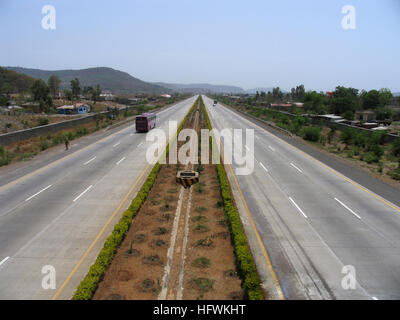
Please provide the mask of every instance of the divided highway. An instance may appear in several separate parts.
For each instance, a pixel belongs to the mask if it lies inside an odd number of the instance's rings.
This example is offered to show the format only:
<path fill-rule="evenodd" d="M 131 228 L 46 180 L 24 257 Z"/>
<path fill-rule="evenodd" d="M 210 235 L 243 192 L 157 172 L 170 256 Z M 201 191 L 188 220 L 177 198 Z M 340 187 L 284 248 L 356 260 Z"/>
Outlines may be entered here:
<path fill-rule="evenodd" d="M 362 187 L 250 121 L 220 104 L 213 108 L 211 99 L 203 97 L 210 116 L 216 128 L 220 130 L 227 128 L 254 130 L 254 172 L 249 175 L 238 175 L 237 179 L 264 245 L 267 250 L 282 291 L 287 299 L 400 299 L 400 208 Z M 352 287 L 352 275 L 355 276 L 355 287 Z M 251 148 L 243 146 L 244 151 L 251 152 Z M 239 168 L 234 162 L 233 169 Z"/>
<path fill-rule="evenodd" d="M 134 123 L 77 151 L 71 150 L 63 157 L 17 179 L 0 184 L 0 299 L 50 299 L 56 297 L 60 299 L 69 299 L 75 289 L 92 264 L 113 226 L 136 193 L 148 168 L 145 155 L 148 146 L 152 142 L 146 142 L 146 134 L 136 133 Z M 167 132 L 168 120 L 181 121 L 197 97 L 193 97 L 157 113 L 157 127 Z M 56 288 L 47 288 L 51 282 L 45 277 L 53 267 L 56 273 Z"/>

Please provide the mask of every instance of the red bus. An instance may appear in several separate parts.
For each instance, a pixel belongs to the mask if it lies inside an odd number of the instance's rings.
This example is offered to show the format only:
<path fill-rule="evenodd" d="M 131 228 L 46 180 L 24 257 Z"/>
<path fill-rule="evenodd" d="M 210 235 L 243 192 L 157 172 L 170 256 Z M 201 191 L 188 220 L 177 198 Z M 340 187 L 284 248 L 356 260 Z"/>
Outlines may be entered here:
<path fill-rule="evenodd" d="M 147 132 L 156 127 L 156 115 L 152 113 L 145 113 L 136 117 L 136 131 L 139 132 Z"/>

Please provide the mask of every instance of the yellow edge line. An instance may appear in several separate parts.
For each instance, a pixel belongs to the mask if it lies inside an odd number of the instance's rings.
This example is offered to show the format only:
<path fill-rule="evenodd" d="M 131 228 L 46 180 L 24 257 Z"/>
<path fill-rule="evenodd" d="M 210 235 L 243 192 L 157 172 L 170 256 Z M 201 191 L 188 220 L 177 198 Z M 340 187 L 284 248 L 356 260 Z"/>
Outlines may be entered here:
<path fill-rule="evenodd" d="M 301 150 L 287 142 L 270 132 L 258 125 L 254 123 L 247 119 L 245 119 L 254 125 L 255 126 L 261 129 L 267 133 L 274 136 L 276 138 L 287 145 L 294 150 L 299 152 L 301 153 L 316 163 L 331 171 L 331 172 L 347 181 L 358 188 L 362 190 L 393 209 L 400 213 L 400 208 L 389 202 L 380 196 L 371 191 L 354 181 L 344 175 L 336 170 L 323 163 L 317 159 Z"/>
<path fill-rule="evenodd" d="M 64 282 L 52 298 L 52 300 L 56 300 L 61 293 L 69 282 L 72 277 L 83 262 L 94 246 L 100 238 L 104 232 L 121 208 L 142 178 L 145 173 L 148 169 L 150 165 L 149 163 L 142 172 L 141 174 L 134 184 L 125 196 L 117 208 L 113 213 L 101 230 L 80 259 L 73 269 Z"/>
<path fill-rule="evenodd" d="M 282 290 L 278 279 L 272 265 L 268 252 L 263 243 L 255 224 L 253 218 L 243 194 L 238 182 L 237 178 L 235 174 L 231 165 L 227 164 L 230 169 L 236 185 L 239 191 L 240 196 L 242 201 L 244 205 L 249 218 L 253 229 L 255 233 L 260 246 L 272 277 L 276 289 L 281 300 L 286 300 Z M 211 117 L 209 117 L 211 124 L 215 128 L 214 122 L 212 121 Z M 222 155 L 224 150 L 222 142 L 221 144 L 222 150 Z"/>

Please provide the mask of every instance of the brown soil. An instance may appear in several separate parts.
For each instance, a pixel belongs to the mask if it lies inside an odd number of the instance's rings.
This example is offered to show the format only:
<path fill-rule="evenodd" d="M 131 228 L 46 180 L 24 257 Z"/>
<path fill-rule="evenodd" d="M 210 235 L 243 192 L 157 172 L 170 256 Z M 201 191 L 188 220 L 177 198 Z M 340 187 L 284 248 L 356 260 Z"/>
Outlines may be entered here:
<path fill-rule="evenodd" d="M 199 188 L 194 187 L 192 197 L 192 204 L 190 216 L 188 244 L 185 263 L 183 299 L 222 299 L 243 299 L 243 293 L 240 286 L 241 282 L 236 274 L 234 254 L 229 230 L 224 215 L 223 208 L 218 206 L 218 201 L 222 201 L 220 194 L 219 185 L 216 175 L 216 169 L 214 165 L 204 165 L 204 171 L 201 172 L 200 181 L 205 184 L 202 193 L 198 193 Z M 202 281 L 201 278 L 208 279 Z"/>
<path fill-rule="evenodd" d="M 170 236 L 177 202 L 177 194 L 179 189 L 175 182 L 175 178 L 176 170 L 175 166 L 163 165 L 160 171 L 157 180 L 150 193 L 146 201 L 133 221 L 131 226 L 124 240 L 99 287 L 94 296 L 95 300 L 106 300 L 110 299 L 110 295 L 118 294 L 125 299 L 156 299 L 160 291 L 163 272 L 170 240 Z"/>
<path fill-rule="evenodd" d="M 224 218 L 223 208 L 217 204 L 221 199 L 215 165 L 203 165 L 203 169 L 200 174 L 200 183 L 192 186 L 191 189 L 183 189 L 175 180 L 177 170 L 183 170 L 184 165 L 163 165 L 149 196 L 133 221 L 131 227 L 98 288 L 94 296 L 96 300 L 127 299 L 157 299 L 162 291 L 165 268 L 169 258 L 168 253 L 171 243 L 173 226 L 177 211 L 179 194 L 183 192 L 182 204 L 175 241 L 174 251 L 170 258 L 170 269 L 165 294 L 165 299 L 177 299 L 180 291 L 183 299 L 243 299 L 243 292 L 240 280 L 236 274 L 235 259 L 229 231 Z M 187 122 L 186 127 L 191 127 L 197 125 L 198 121 L 193 114 Z M 189 221 L 186 216 L 190 191 L 191 196 Z M 186 221 L 188 221 L 188 235 L 186 245 L 184 245 Z M 203 114 L 200 118 L 200 127 L 207 128 Z M 180 275 L 183 275 L 182 290 L 180 284 Z M 182 253 L 186 250 L 185 258 L 182 262 Z M 178 147 L 183 144 L 178 142 Z"/>

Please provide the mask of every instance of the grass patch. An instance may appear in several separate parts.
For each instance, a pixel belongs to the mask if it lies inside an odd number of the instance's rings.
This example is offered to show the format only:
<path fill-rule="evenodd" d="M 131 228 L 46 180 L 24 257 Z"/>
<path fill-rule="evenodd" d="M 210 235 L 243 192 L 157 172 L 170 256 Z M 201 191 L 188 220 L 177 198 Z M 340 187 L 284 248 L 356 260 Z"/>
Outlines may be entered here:
<path fill-rule="evenodd" d="M 211 230 L 210 229 L 208 226 L 200 224 L 197 224 L 194 229 L 195 231 L 203 233 L 203 232 L 207 232 Z"/>
<path fill-rule="evenodd" d="M 196 192 L 201 194 L 205 193 L 205 192 L 204 188 L 205 184 L 204 182 L 200 182 L 196 184 L 195 190 Z"/>
<path fill-rule="evenodd" d="M 202 257 L 198 258 L 194 260 L 194 264 L 196 267 L 203 268 L 208 268 L 211 264 L 211 263 L 210 259 L 209 259 L 205 257 Z"/>
<path fill-rule="evenodd" d="M 208 238 L 201 239 L 196 242 L 196 246 L 209 247 L 211 247 L 213 244 L 213 242 L 211 238 L 207 237 Z"/>
<path fill-rule="evenodd" d="M 213 289 L 213 286 L 215 281 L 211 279 L 205 278 L 195 278 L 190 281 L 194 286 L 197 289 L 202 292 L 207 292 Z"/>
<path fill-rule="evenodd" d="M 194 216 L 192 219 L 192 221 L 198 222 L 201 223 L 199 222 L 205 223 L 203 222 L 208 222 L 209 219 L 205 216 L 201 215 L 196 215 L 198 216 Z"/>

